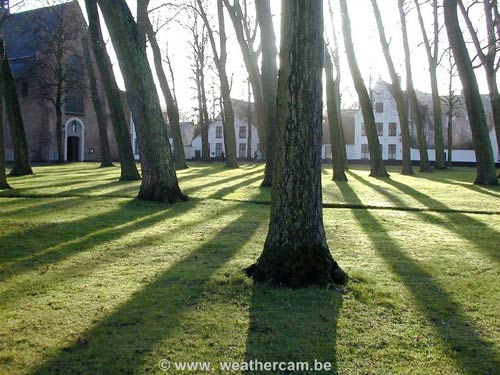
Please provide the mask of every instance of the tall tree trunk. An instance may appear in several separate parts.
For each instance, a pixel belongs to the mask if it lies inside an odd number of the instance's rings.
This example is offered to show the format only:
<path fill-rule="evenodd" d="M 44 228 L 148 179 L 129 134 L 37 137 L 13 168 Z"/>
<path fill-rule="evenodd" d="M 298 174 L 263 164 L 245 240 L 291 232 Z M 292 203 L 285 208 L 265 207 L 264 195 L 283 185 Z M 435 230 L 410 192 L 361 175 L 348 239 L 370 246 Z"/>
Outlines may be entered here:
<path fill-rule="evenodd" d="M 264 175 L 264 179 L 262 183 L 263 188 L 272 186 L 272 180 L 274 165 L 274 161 L 276 157 L 274 149 L 275 141 L 275 132 L 277 117 L 276 99 L 278 80 L 277 53 L 276 38 L 272 18 L 270 6 L 270 0 L 255 0 L 256 12 L 260 30 L 261 36 L 262 57 L 261 66 L 262 94 L 265 111 L 266 145 L 266 162 Z M 262 146 L 263 140 L 260 140 Z"/>
<path fill-rule="evenodd" d="M 147 34 L 148 38 L 153 54 L 155 69 L 163 96 L 167 106 L 167 114 L 173 139 L 175 167 L 179 170 L 188 168 L 186 161 L 181 131 L 179 121 L 179 114 L 178 107 L 171 90 L 164 70 L 163 65 L 160 47 L 159 47 L 154 30 L 147 13 L 147 3 L 143 1 L 138 1 L 138 8 L 143 13 L 143 17 L 139 18 L 144 20 L 144 28 Z"/>
<path fill-rule="evenodd" d="M 0 190 L 5 189 L 11 189 L 7 181 L 6 174 L 5 149 L 4 151 L 4 109 L 3 86 L 3 81 L 4 83 L 2 64 L 0 64 Z M 0 59 L 3 60 L 5 52 L 3 48 L 0 51 Z M 1 39 L 0 43 L 2 43 Z"/>
<path fill-rule="evenodd" d="M 340 141 L 342 157 L 342 166 L 344 170 L 348 169 L 347 153 L 345 140 L 341 106 L 341 95 L 340 90 L 341 74 L 340 61 L 339 46 L 337 38 L 337 33 L 335 24 L 334 19 L 334 14 L 331 1 L 328 1 L 328 5 L 331 25 L 333 30 L 333 56 L 331 56 L 333 64 L 335 70 L 334 85 L 334 99 L 336 107 L 338 126 L 340 137 Z"/>
<path fill-rule="evenodd" d="M 444 152 L 444 147 L 442 123 L 442 110 L 441 99 L 439 94 L 437 77 L 438 55 L 439 37 L 438 8 L 437 0 L 432 0 L 433 16 L 434 24 L 433 26 L 434 30 L 433 49 L 432 49 L 428 38 L 420 8 L 419 0 L 414 0 L 418 15 L 419 23 L 421 30 L 428 60 L 431 86 L 433 109 L 434 130 L 435 136 L 435 169 L 446 169 L 446 164 Z"/>
<path fill-rule="evenodd" d="M 129 181 L 140 180 L 141 178 L 137 169 L 132 148 L 132 143 L 128 127 L 128 124 L 121 99 L 121 95 L 114 76 L 110 59 L 106 51 L 104 41 L 102 35 L 98 10 L 96 0 L 85 0 L 89 23 L 89 31 L 94 54 L 108 104 L 112 124 L 117 144 L 120 161 L 121 172 L 120 181 Z"/>
<path fill-rule="evenodd" d="M 202 159 L 205 161 L 210 161 L 210 155 L 209 132 L 209 128 L 210 118 L 208 113 L 208 109 L 206 93 L 205 82 L 205 78 L 203 70 L 200 75 L 201 104 L 202 108 L 203 122 L 201 126 L 202 151 Z"/>
<path fill-rule="evenodd" d="M 252 116 L 251 101 L 251 97 L 250 86 L 249 84 L 248 90 L 248 94 L 247 113 L 247 127 L 248 131 L 247 136 L 247 158 L 250 162 L 252 159 L 252 135 L 253 137 L 252 130 Z"/>
<path fill-rule="evenodd" d="M 9 64 L 7 55 L 4 46 L 3 38 L 0 38 L 0 53 L 2 57 L 2 76 L 3 80 L 2 91 L 2 95 L 5 100 L 5 108 L 9 124 L 14 154 L 14 165 L 9 175 L 16 176 L 29 175 L 33 174 L 29 158 L 29 152 L 20 105 L 15 85 L 15 81 Z"/>
<path fill-rule="evenodd" d="M 411 60 L 410 54 L 406 22 L 406 17 L 404 7 L 405 0 L 398 0 L 398 5 L 400 16 L 403 39 L 403 44 L 405 56 L 406 80 L 406 89 L 411 110 L 412 117 L 416 127 L 418 141 L 420 160 L 420 172 L 426 172 L 424 173 L 433 172 L 428 159 L 427 144 L 424 131 L 423 117 L 421 111 L 414 88 L 413 83 L 411 65 L 410 58 Z"/>
<path fill-rule="evenodd" d="M 88 44 L 88 41 L 85 37 L 82 41 L 84 65 L 86 65 L 90 88 L 90 94 L 96 116 L 99 133 L 101 152 L 101 168 L 113 166 L 109 145 L 106 120 L 103 106 L 98 92 L 95 74 Z"/>
<path fill-rule="evenodd" d="M 339 122 L 340 114 L 338 113 L 337 98 L 335 94 L 335 84 L 333 74 L 333 70 L 334 68 L 331 57 L 326 46 L 325 48 L 324 65 L 326 80 L 327 113 L 330 135 L 330 142 L 332 150 L 333 181 L 347 181 L 347 177 L 344 170 L 340 129 L 341 125 Z"/>
<path fill-rule="evenodd" d="M 500 97 L 497 84 L 496 75 L 500 63 L 496 58 L 498 50 L 498 46 L 500 35 L 500 30 L 498 9 L 498 5 L 496 1 L 483 1 L 484 12 L 486 24 L 487 40 L 486 52 L 483 51 L 482 43 L 479 39 L 476 27 L 472 22 L 466 9 L 461 0 L 458 3 L 472 38 L 479 59 L 485 71 L 489 90 L 490 103 L 492 108 L 493 118 L 496 136 L 498 151 L 500 154 Z M 496 159 L 497 155 L 494 155 L 494 160 Z"/>
<path fill-rule="evenodd" d="M 447 122 L 448 128 L 447 132 L 448 144 L 448 158 L 447 163 L 449 167 L 451 167 L 453 162 L 452 154 L 453 146 L 453 135 L 452 131 L 453 127 L 453 97 L 453 93 L 451 93 L 449 98 L 448 105 L 450 106 L 449 109 Z"/>
<path fill-rule="evenodd" d="M 387 40 L 380 11 L 376 0 L 371 0 L 377 25 L 383 52 L 391 79 L 392 87 L 392 95 L 396 103 L 402 136 L 402 175 L 413 175 L 414 173 L 412 166 L 411 155 L 411 141 L 409 128 L 407 107 L 406 107 L 399 77 L 396 71 L 394 63 L 390 53 L 389 44 Z"/>
<path fill-rule="evenodd" d="M 256 117 L 256 122 L 259 135 L 262 145 L 261 149 L 263 154 L 263 157 L 267 159 L 267 145 L 266 140 L 267 134 L 267 127 L 265 123 L 265 112 L 261 78 L 258 65 L 258 53 L 253 50 L 252 42 L 245 33 L 243 23 L 246 23 L 239 1 L 236 0 L 232 6 L 228 0 L 223 0 L 231 19 L 240 48 L 248 75 L 254 97 Z"/>
<path fill-rule="evenodd" d="M 489 96 L 492 109 L 493 119 L 496 136 L 498 154 L 500 155 L 500 96 L 496 79 L 496 75 L 494 71 L 490 71 L 486 73 L 489 90 Z M 499 155 L 494 155 L 494 161 L 498 156 Z"/>
<path fill-rule="evenodd" d="M 197 0 L 197 2 L 201 16 L 207 29 L 210 42 L 213 51 L 214 61 L 219 74 L 219 78 L 221 87 L 221 91 L 223 114 L 223 127 L 225 151 L 225 157 L 226 159 L 225 166 L 229 168 L 237 168 L 236 141 L 234 123 L 234 114 L 230 94 L 230 88 L 227 75 L 226 66 L 227 55 L 226 42 L 226 37 L 223 10 L 223 0 L 217 0 L 217 8 L 219 28 L 220 54 L 218 53 L 215 41 L 214 34 L 202 4 L 201 0 Z"/>
<path fill-rule="evenodd" d="M 457 0 L 444 0 L 444 7 L 445 23 L 450 44 L 462 83 L 471 130 L 475 149 L 477 169 L 477 175 L 474 183 L 480 185 L 498 185 L 499 181 L 496 174 L 495 166 L 491 144 L 489 137 L 487 123 L 476 79 L 469 54 L 463 37 L 458 18 L 457 11 Z"/>
<path fill-rule="evenodd" d="M 56 89 L 56 95 L 54 105 L 56 116 L 55 132 L 56 134 L 56 141 L 58 156 L 58 160 L 57 158 L 58 163 L 64 163 L 65 161 L 64 151 L 63 134 L 63 123 L 62 117 L 63 119 L 62 104 L 62 82 L 59 82 Z"/>
<path fill-rule="evenodd" d="M 246 270 L 258 282 L 268 282 L 274 285 L 296 288 L 317 285 L 341 284 L 346 282 L 347 276 L 334 260 L 327 245 L 322 216 L 321 162 L 322 118 L 322 76 L 324 44 L 323 29 L 322 0 L 288 0 L 282 2 L 282 20 L 280 62 L 280 73 L 278 85 L 278 122 L 276 134 L 276 163 L 273 177 L 271 215 L 268 234 L 264 245 L 264 249 L 256 264 Z"/>
<path fill-rule="evenodd" d="M 132 111 L 138 137 L 143 178 L 138 197 L 146 200 L 174 202 L 187 199 L 179 187 L 159 100 L 143 43 L 135 21 L 125 0 L 99 0 L 99 4 L 111 37 L 116 52 L 127 90 L 127 97 Z"/>
<path fill-rule="evenodd" d="M 197 88 L 198 105 L 199 123 L 201 137 L 202 149 L 201 157 L 203 161 L 209 161 L 210 159 L 209 151 L 208 128 L 208 122 L 205 116 L 204 107 L 202 102 L 203 98 L 202 99 L 201 84 L 201 80 L 197 72 L 196 82 Z"/>
<path fill-rule="evenodd" d="M 345 48 L 349 66 L 357 94 L 359 98 L 360 105 L 364 120 L 368 142 L 370 157 L 370 165 L 371 167 L 370 176 L 375 177 L 388 177 L 389 175 L 386 170 L 382 157 L 373 111 L 372 103 L 357 63 L 353 45 L 350 21 L 346 0 L 340 0 L 342 16 L 342 24 Z"/>

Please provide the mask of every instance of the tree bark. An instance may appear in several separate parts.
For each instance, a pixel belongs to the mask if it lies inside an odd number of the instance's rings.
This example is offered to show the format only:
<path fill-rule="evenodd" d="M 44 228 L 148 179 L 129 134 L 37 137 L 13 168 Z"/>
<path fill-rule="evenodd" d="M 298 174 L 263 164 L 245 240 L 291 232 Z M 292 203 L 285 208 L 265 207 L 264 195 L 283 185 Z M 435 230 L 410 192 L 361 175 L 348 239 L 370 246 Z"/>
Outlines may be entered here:
<path fill-rule="evenodd" d="M 491 144 L 489 137 L 487 123 L 476 79 L 469 54 L 463 37 L 458 18 L 457 11 L 457 0 L 444 0 L 444 9 L 445 23 L 450 44 L 462 83 L 471 130 L 475 149 L 477 169 L 477 175 L 474 183 L 480 185 L 499 185 L 499 181 L 496 174 L 495 166 Z"/>
<path fill-rule="evenodd" d="M 429 65 L 429 71 L 430 75 L 433 109 L 433 113 L 435 140 L 435 163 L 434 167 L 437 169 L 446 169 L 446 164 L 444 152 L 444 147 L 442 123 L 442 110 L 441 99 L 439 93 L 437 77 L 438 56 L 439 36 L 438 9 L 437 0 L 432 0 L 433 15 L 434 23 L 434 32 L 433 49 L 431 48 L 425 27 L 418 0 L 414 0 L 417 11 L 419 21 Z"/>
<path fill-rule="evenodd" d="M 0 53 L 2 57 L 2 75 L 3 81 L 2 90 L 2 94 L 5 100 L 5 108 L 9 124 L 14 154 L 14 165 L 9 175 L 16 176 L 29 175 L 33 174 L 29 157 L 29 152 L 20 105 L 15 85 L 15 81 L 11 70 L 5 50 L 3 38 L 0 38 Z"/>
<path fill-rule="evenodd" d="M 331 57 L 325 45 L 324 65 L 326 80 L 327 115 L 330 133 L 330 142 L 332 150 L 333 181 L 347 181 L 347 177 L 344 170 L 341 139 L 340 128 L 342 126 L 339 122 L 340 114 L 338 113 L 337 98 L 335 94 L 335 84 L 333 74 L 333 69 L 334 69 Z"/>
<path fill-rule="evenodd" d="M 210 161 L 209 131 L 209 126 L 210 120 L 208 112 L 207 100 L 206 96 L 205 79 L 204 73 L 205 72 L 201 71 L 200 79 L 201 101 L 203 120 L 202 124 L 200 125 L 201 129 L 202 149 L 202 159 L 205 161 Z"/>
<path fill-rule="evenodd" d="M 98 10 L 96 0 L 85 0 L 89 23 L 89 31 L 93 50 L 109 107 L 111 120 L 117 144 L 120 161 L 121 174 L 120 181 L 129 181 L 140 180 L 141 178 L 137 169 L 132 148 L 132 144 L 124 109 L 122 104 L 120 91 L 117 85 L 109 56 L 106 51 L 104 41 L 102 35 Z"/>
<path fill-rule="evenodd" d="M 4 147 L 4 109 L 3 86 L 3 81 L 4 83 L 2 64 L 0 64 L 0 190 L 7 189 L 11 189 L 7 181 L 6 172 L 5 152 Z M 5 51 L 4 51 L 3 47 L 0 51 L 0 59 L 3 61 Z M 0 43 L 3 43 L 2 39 Z"/>
<path fill-rule="evenodd" d="M 159 100 L 143 43 L 136 24 L 125 0 L 99 0 L 99 4 L 108 28 L 124 79 L 127 90 L 127 97 L 132 111 L 138 138 L 143 178 L 139 193 L 139 198 L 154 201 L 174 202 L 187 199 L 179 187 Z"/>
<path fill-rule="evenodd" d="M 56 116 L 55 132 L 56 134 L 56 141 L 58 156 L 57 163 L 65 163 L 64 150 L 63 136 L 62 109 L 62 93 L 59 87 L 56 89 L 56 96 L 55 100 L 54 105 Z"/>
<path fill-rule="evenodd" d="M 346 0 L 340 0 L 342 16 L 342 22 L 345 48 L 348 62 L 356 91 L 359 98 L 360 105 L 364 120 L 368 141 L 370 157 L 370 165 L 371 167 L 370 176 L 375 177 L 388 177 L 389 175 L 386 170 L 380 150 L 380 143 L 378 137 L 373 110 L 372 103 L 365 85 L 357 63 L 352 40 L 351 28 L 349 15 Z"/>
<path fill-rule="evenodd" d="M 218 71 L 221 88 L 223 115 L 223 127 L 225 151 L 225 166 L 229 168 L 237 168 L 236 139 L 234 125 L 234 114 L 230 94 L 230 88 L 227 76 L 226 65 L 227 56 L 226 39 L 222 0 L 217 0 L 217 8 L 219 28 L 220 52 L 220 56 L 217 50 L 214 34 L 202 4 L 201 0 L 197 0 L 200 14 L 207 29 L 210 42 L 213 52 L 213 56 L 216 67 Z"/>
<path fill-rule="evenodd" d="M 428 173 L 432 171 L 428 158 L 427 144 L 424 131 L 423 117 L 421 111 L 414 88 L 413 83 L 411 65 L 410 58 L 411 60 L 410 54 L 406 22 L 406 17 L 404 7 L 404 0 L 398 0 L 398 4 L 403 38 L 403 44 L 405 57 L 406 79 L 406 88 L 409 104 L 411 108 L 411 114 L 416 127 L 420 159 L 420 172 Z"/>
<path fill-rule="evenodd" d="M 387 40 L 380 11 L 376 0 L 371 0 L 377 25 L 383 52 L 391 79 L 392 87 L 391 93 L 396 103 L 402 136 L 402 175 L 413 175 L 414 173 L 412 166 L 411 155 L 411 143 L 407 108 L 405 104 L 403 93 L 401 86 L 399 77 L 396 71 L 394 63 L 390 53 L 389 44 Z"/>
<path fill-rule="evenodd" d="M 266 140 L 267 134 L 267 127 L 265 121 L 265 113 L 261 77 L 258 66 L 258 53 L 253 50 L 252 43 L 245 33 L 243 23 L 246 22 L 240 5 L 238 0 L 234 1 L 232 6 L 228 0 L 223 0 L 225 6 L 227 10 L 233 25 L 238 43 L 242 54 L 244 63 L 248 74 L 254 97 L 255 110 L 256 114 L 256 122 L 260 140 L 262 145 L 261 149 L 264 158 L 267 159 L 267 145 Z"/>
<path fill-rule="evenodd" d="M 282 2 L 282 18 L 280 64 L 280 72 L 278 86 L 278 121 L 276 135 L 276 162 L 273 179 L 271 213 L 269 228 L 263 251 L 256 264 L 246 270 L 257 281 L 279 286 L 298 288 L 314 285 L 324 286 L 334 284 L 344 284 L 348 278 L 332 257 L 327 244 L 322 216 L 321 159 L 322 121 L 322 73 L 324 52 L 322 2 L 318 0 L 288 0 Z"/>
<path fill-rule="evenodd" d="M 483 1 L 487 32 L 487 49 L 486 53 L 484 52 L 477 34 L 477 30 L 473 24 L 462 1 L 457 2 L 465 20 L 474 44 L 479 59 L 484 69 L 488 85 L 490 102 L 492 108 L 493 120 L 495 129 L 498 151 L 500 154 L 500 96 L 496 79 L 496 75 L 500 62 L 496 61 L 499 40 L 496 36 L 500 37 L 500 28 L 498 16 L 498 6 L 496 1 Z M 494 154 L 494 160 L 497 157 Z M 494 33 L 496 29 L 497 34 Z"/>
<path fill-rule="evenodd" d="M 99 133 L 101 152 L 101 168 L 113 166 L 109 145 L 106 120 L 103 106 L 98 92 L 95 74 L 88 44 L 88 40 L 85 37 L 82 41 L 84 65 L 86 65 L 89 82 L 91 98 L 96 116 Z"/>
<path fill-rule="evenodd" d="M 451 93 L 449 99 L 448 104 L 450 105 L 449 109 L 447 122 L 448 126 L 447 136 L 448 138 L 448 158 L 447 163 L 449 167 L 451 167 L 453 162 L 452 154 L 453 146 L 453 135 L 452 131 L 453 125 L 453 93 Z"/>
<path fill-rule="evenodd" d="M 274 149 L 275 141 L 275 132 L 277 117 L 277 111 L 276 102 L 278 79 L 278 68 L 276 63 L 278 52 L 277 53 L 276 38 L 272 18 L 270 6 L 270 0 L 255 0 L 256 12 L 257 17 L 261 34 L 262 57 L 261 66 L 262 94 L 265 111 L 266 145 L 266 162 L 264 175 L 264 179 L 262 183 L 262 187 L 271 187 L 274 166 L 276 157 Z M 263 140 L 260 140 L 262 146 Z"/>
<path fill-rule="evenodd" d="M 159 47 L 154 30 L 147 13 L 147 3 L 138 1 L 138 11 L 143 12 L 143 17 L 139 18 L 143 20 L 144 24 L 144 29 L 147 35 L 153 54 L 154 63 L 161 90 L 167 106 L 167 114 L 173 139 L 175 166 L 177 170 L 180 170 L 188 168 L 186 161 L 181 131 L 179 121 L 179 114 L 178 107 L 171 90 L 164 70 L 163 65 L 160 47 Z"/>

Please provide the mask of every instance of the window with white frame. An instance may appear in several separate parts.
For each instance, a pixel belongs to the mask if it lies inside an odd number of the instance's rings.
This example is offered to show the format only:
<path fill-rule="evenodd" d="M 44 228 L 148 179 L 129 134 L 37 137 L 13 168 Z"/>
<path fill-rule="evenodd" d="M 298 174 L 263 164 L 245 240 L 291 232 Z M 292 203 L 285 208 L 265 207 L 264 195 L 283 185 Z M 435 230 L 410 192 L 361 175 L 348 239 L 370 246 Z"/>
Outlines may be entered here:
<path fill-rule="evenodd" d="M 397 123 L 395 122 L 389 122 L 388 135 L 391 136 L 397 136 Z"/>
<path fill-rule="evenodd" d="M 388 147 L 388 159 L 391 160 L 396 160 L 396 144 L 389 144 Z"/>
<path fill-rule="evenodd" d="M 246 158 L 246 144 L 244 143 L 239 143 L 239 152 L 238 157 L 241 158 Z M 241 130 L 241 127 L 240 128 Z"/>
<path fill-rule="evenodd" d="M 222 126 L 217 126 L 216 129 L 216 138 L 222 138 Z"/>
<path fill-rule="evenodd" d="M 246 139 L 247 135 L 247 127 L 245 126 L 240 126 L 239 129 L 239 138 L 242 139 Z"/>
<path fill-rule="evenodd" d="M 361 159 L 369 159 L 369 149 L 368 144 L 361 144 Z"/>

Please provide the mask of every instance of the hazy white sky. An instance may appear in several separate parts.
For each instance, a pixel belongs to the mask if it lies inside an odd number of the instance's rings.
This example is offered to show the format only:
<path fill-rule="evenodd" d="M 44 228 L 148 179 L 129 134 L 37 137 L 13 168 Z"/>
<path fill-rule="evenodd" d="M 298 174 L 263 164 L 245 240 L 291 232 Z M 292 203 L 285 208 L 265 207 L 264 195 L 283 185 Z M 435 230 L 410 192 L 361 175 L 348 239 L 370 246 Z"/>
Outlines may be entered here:
<path fill-rule="evenodd" d="M 374 82 L 379 78 L 389 81 L 386 65 L 381 49 L 370 0 L 356 0 L 348 2 L 351 19 L 356 56 L 368 86 L 370 78 Z M 186 17 L 182 14 L 178 18 L 179 23 L 173 22 L 159 33 L 158 38 L 160 46 L 167 46 L 173 64 L 177 96 L 183 119 L 194 119 L 195 113 L 193 109 L 196 104 L 193 99 L 196 94 L 189 67 L 191 51 L 187 43 L 190 37 L 188 31 L 179 25 Z M 414 83 L 415 87 L 419 90 L 430 92 L 430 85 L 427 61 L 424 49 L 416 11 L 412 10 L 407 16 Z M 391 51 L 398 71 L 404 79 L 404 60 L 397 0 L 378 0 L 387 36 L 391 41 Z M 233 80 L 232 96 L 241 99 L 248 98 L 246 80 L 247 76 L 229 17 L 226 13 L 226 28 L 228 36 L 228 71 Z M 335 25 L 339 34 L 338 38 L 342 63 L 341 71 L 344 106 L 349 106 L 358 101 L 353 91 L 350 74 L 345 58 L 341 28 L 340 13 L 337 0 L 331 0 L 334 5 Z M 274 16 L 275 28 L 279 34 L 280 12 L 280 0 L 271 0 Z M 439 74 L 441 95 L 447 92 L 448 77 L 444 70 L 440 70 Z M 42 6 L 48 1 L 45 0 L 26 0 L 24 10 Z M 429 6 L 423 5 L 424 20 L 432 31 L 432 17 Z M 482 69 L 477 69 L 476 72 L 482 92 L 487 92 Z M 325 0 L 325 18 L 327 34 L 331 35 L 327 3 Z M 207 90 L 213 83 L 217 89 L 218 79 L 213 73 L 207 80 Z M 443 28 L 441 51 L 447 46 L 446 33 Z M 137 0 L 127 0 L 134 14 Z M 160 3 L 165 0 L 151 0 L 151 8 Z M 215 14 L 216 10 L 215 0 L 208 11 Z M 456 78 L 456 88 L 460 87 L 460 79 Z M 85 9 L 83 0 L 79 0 L 81 7 Z M 479 24 L 482 20 L 478 18 L 474 23 Z M 440 22 L 444 22 L 441 15 Z M 55 0 L 51 3 L 62 1 Z"/>

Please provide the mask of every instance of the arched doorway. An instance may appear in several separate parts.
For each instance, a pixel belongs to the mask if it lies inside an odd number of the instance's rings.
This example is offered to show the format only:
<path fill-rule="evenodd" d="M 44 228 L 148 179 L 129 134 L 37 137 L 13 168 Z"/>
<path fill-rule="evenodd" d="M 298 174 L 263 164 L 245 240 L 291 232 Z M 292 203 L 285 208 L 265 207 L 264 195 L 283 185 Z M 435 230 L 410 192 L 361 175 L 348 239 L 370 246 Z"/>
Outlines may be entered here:
<path fill-rule="evenodd" d="M 84 160 L 84 124 L 80 119 L 76 118 L 72 118 L 66 122 L 65 127 L 65 160 L 71 162 Z"/>

